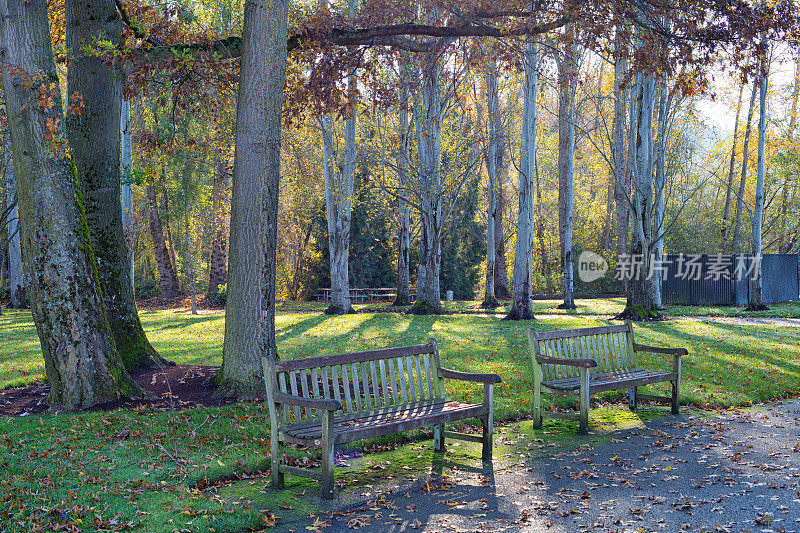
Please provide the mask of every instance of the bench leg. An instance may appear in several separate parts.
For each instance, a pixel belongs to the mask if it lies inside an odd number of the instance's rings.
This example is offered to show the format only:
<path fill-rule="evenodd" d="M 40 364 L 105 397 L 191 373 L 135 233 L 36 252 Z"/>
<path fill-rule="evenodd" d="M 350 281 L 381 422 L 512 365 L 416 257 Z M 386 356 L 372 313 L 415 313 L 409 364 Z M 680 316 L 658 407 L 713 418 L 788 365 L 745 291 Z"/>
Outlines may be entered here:
<path fill-rule="evenodd" d="M 334 436 L 333 431 L 334 427 L 333 423 L 334 411 L 324 411 L 322 418 L 322 436 L 321 440 L 322 454 L 322 475 L 321 490 L 323 499 L 333 499 L 334 481 Z"/>
<path fill-rule="evenodd" d="M 676 415 L 679 414 L 679 392 L 681 380 L 681 357 L 676 355 L 674 358 L 673 370 L 677 376 L 676 380 L 672 381 L 672 413 Z"/>
<path fill-rule="evenodd" d="M 533 424 L 534 429 L 541 429 L 542 425 L 542 399 L 541 388 L 537 382 L 534 389 L 534 401 Z"/>
<path fill-rule="evenodd" d="M 484 405 L 488 408 L 488 412 L 486 416 L 481 418 L 483 431 L 482 442 L 482 462 L 492 462 L 493 432 L 493 384 L 488 383 L 484 383 Z"/>
<path fill-rule="evenodd" d="M 434 452 L 443 452 L 445 449 L 445 439 L 444 434 L 445 426 L 446 425 L 443 424 L 434 426 Z"/>
<path fill-rule="evenodd" d="M 676 380 L 671 382 L 672 387 L 672 391 L 671 412 L 675 415 L 679 414 L 679 382 L 680 381 Z"/>
<path fill-rule="evenodd" d="M 281 448 L 280 443 L 278 439 L 277 432 L 273 432 L 271 439 L 271 488 L 279 490 L 284 488 L 284 475 L 279 469 L 282 457 Z"/>
<path fill-rule="evenodd" d="M 580 412 L 578 434 L 588 434 L 588 419 L 590 394 L 589 391 L 589 373 L 587 368 L 580 368 L 580 394 L 579 398 L 580 408 Z"/>
<path fill-rule="evenodd" d="M 631 387 L 629 393 L 629 408 L 632 412 L 636 410 L 637 395 L 637 387 Z"/>

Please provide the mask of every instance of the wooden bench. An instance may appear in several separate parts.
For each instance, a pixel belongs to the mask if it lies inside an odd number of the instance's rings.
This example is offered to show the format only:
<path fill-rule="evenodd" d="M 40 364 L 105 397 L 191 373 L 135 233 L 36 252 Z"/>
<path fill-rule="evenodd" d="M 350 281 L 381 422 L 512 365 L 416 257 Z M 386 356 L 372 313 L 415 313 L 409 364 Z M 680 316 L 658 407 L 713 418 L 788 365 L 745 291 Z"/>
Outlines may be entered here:
<path fill-rule="evenodd" d="M 285 474 L 301 476 L 321 481 L 323 498 L 333 498 L 334 476 L 334 445 L 430 426 L 434 426 L 434 450 L 443 451 L 445 437 L 482 442 L 482 460 L 491 461 L 493 412 L 493 385 L 502 381 L 497 374 L 472 374 L 442 368 L 436 340 L 430 338 L 427 344 L 321 357 L 281 361 L 264 358 L 263 364 L 271 426 L 271 479 L 273 488 L 282 488 Z M 289 466 L 284 463 L 280 443 L 294 443 L 322 449 L 322 471 Z M 443 378 L 470 381 L 483 384 L 483 403 L 475 405 L 452 401 L 445 397 Z M 480 436 L 444 431 L 446 423 L 475 417 L 480 419 L 484 433 Z"/>
<path fill-rule="evenodd" d="M 630 388 L 629 407 L 635 411 L 637 400 L 671 402 L 673 414 L 678 414 L 681 373 L 681 357 L 689 354 L 685 348 L 663 348 L 640 345 L 634 342 L 632 323 L 628 321 L 623 325 L 543 332 L 528 330 L 529 346 L 534 369 L 534 427 L 541 428 L 543 416 L 579 421 L 578 433 L 584 434 L 588 432 L 588 414 L 590 397 L 593 393 Z M 579 396 L 580 414 L 542 411 L 542 392 L 570 396 Z M 655 372 L 637 367 L 636 352 L 648 352 L 673 356 L 672 371 Z M 638 394 L 636 387 L 659 382 L 672 382 L 672 397 Z"/>

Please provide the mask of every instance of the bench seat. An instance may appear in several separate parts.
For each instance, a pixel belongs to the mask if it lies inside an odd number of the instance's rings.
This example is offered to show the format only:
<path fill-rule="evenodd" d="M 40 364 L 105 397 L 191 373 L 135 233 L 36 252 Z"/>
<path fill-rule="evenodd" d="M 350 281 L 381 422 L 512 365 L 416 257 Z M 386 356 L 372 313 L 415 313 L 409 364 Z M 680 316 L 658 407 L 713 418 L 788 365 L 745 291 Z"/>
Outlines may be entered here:
<path fill-rule="evenodd" d="M 479 418 L 488 415 L 488 408 L 480 404 L 476 405 L 447 400 L 434 400 L 407 404 L 395 407 L 333 418 L 334 443 L 339 444 L 426 427 L 439 425 L 468 418 Z M 317 421 L 288 425 L 281 429 L 280 440 L 286 442 L 304 443 L 321 439 L 322 433 L 322 423 Z"/>
<path fill-rule="evenodd" d="M 638 368 L 617 370 L 589 375 L 589 390 L 590 394 L 657 383 L 678 379 L 675 372 L 654 372 Z M 546 381 L 541 384 L 551 390 L 572 395 L 578 395 L 580 391 L 580 377 L 572 377 Z"/>

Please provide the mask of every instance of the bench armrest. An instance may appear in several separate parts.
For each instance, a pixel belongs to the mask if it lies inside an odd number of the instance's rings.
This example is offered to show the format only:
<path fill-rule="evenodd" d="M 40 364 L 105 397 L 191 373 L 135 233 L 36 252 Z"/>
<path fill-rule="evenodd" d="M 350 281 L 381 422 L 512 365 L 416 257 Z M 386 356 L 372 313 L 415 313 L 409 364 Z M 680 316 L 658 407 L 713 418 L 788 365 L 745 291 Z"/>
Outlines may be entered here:
<path fill-rule="evenodd" d="M 593 368 L 598 366 L 598 364 L 595 360 L 589 359 L 567 359 L 551 357 L 547 356 L 537 355 L 535 360 L 541 364 L 545 363 L 562 365 L 586 368 Z"/>
<path fill-rule="evenodd" d="M 443 378 L 489 384 L 494 384 L 499 383 L 502 381 L 499 375 L 491 373 L 469 373 L 442 368 L 440 368 L 441 374 Z"/>
<path fill-rule="evenodd" d="M 331 411 L 342 410 L 342 405 L 340 401 L 333 399 L 326 399 L 306 398 L 287 394 L 279 392 L 274 392 L 274 402 L 277 404 L 285 404 L 308 408 L 313 408 Z"/>
<path fill-rule="evenodd" d="M 689 355 L 687 348 L 668 348 L 656 347 L 638 344 L 634 342 L 633 347 L 634 351 L 639 352 L 645 352 L 663 354 L 668 355 L 681 356 L 685 356 Z"/>

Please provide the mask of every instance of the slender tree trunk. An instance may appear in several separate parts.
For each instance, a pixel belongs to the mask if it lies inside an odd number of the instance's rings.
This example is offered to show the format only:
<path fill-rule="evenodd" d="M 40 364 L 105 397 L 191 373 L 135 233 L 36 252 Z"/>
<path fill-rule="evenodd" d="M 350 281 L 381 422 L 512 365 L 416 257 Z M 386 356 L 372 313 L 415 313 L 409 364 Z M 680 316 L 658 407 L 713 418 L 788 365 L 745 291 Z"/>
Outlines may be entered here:
<path fill-rule="evenodd" d="M 654 156 L 655 160 L 654 192 L 655 196 L 654 204 L 653 233 L 653 259 L 660 265 L 663 258 L 663 238 L 665 214 L 665 188 L 666 182 L 665 169 L 668 141 L 669 116 L 671 105 L 671 98 L 667 95 L 668 89 L 664 87 L 660 87 L 657 122 L 658 126 L 658 140 Z M 654 297 L 657 309 L 663 309 L 662 294 L 662 271 L 654 268 L 653 273 L 656 293 Z"/>
<path fill-rule="evenodd" d="M 70 51 L 67 76 L 70 99 L 76 94 L 81 96 L 85 106 L 80 114 L 71 112 L 67 115 L 67 133 L 83 196 L 88 229 L 95 255 L 100 266 L 98 277 L 109 324 L 120 356 L 126 368 L 130 370 L 163 362 L 147 339 L 141 325 L 135 303 L 130 275 L 130 260 L 125 240 L 120 199 L 121 144 L 120 133 L 123 72 L 117 64 L 110 65 L 102 59 L 86 51 L 85 47 L 98 39 L 109 39 L 116 44 L 122 42 L 122 24 L 112 0 L 67 0 L 65 5 L 67 46 Z"/>
<path fill-rule="evenodd" d="M 399 223 L 398 232 L 398 259 L 397 288 L 393 306 L 404 306 L 411 304 L 410 291 L 410 254 L 411 250 L 410 233 L 410 208 L 408 204 L 399 197 L 396 205 Z M 402 68 L 402 79 L 400 80 L 399 143 L 397 163 L 398 185 L 402 188 L 406 187 L 408 182 L 408 166 L 410 154 L 410 124 L 408 112 L 409 96 L 409 79 L 410 75 L 408 63 L 404 62 Z"/>
<path fill-rule="evenodd" d="M 541 268 L 540 272 L 545 279 L 547 294 L 553 294 L 555 290 L 552 284 L 552 272 L 546 246 L 544 230 L 545 223 L 542 207 L 543 203 L 542 200 L 541 183 L 537 165 L 534 161 L 534 176 L 536 196 L 535 203 L 536 228 L 537 236 L 540 246 Z"/>
<path fill-rule="evenodd" d="M 768 77 L 769 65 L 765 57 L 760 82 L 759 107 L 760 111 L 758 129 L 757 181 L 753 212 L 752 227 L 752 255 L 755 261 L 760 261 L 762 253 L 762 227 L 764 203 L 765 161 L 765 146 L 767 111 Z M 754 276 L 750 284 L 749 310 L 766 310 L 762 297 L 763 279 L 761 268 L 756 268 L 754 272 Z"/>
<path fill-rule="evenodd" d="M 498 122 L 498 126 L 501 130 L 498 135 L 497 162 L 496 212 L 495 219 L 495 241 L 496 255 L 494 273 L 495 271 L 495 296 L 500 299 L 509 299 L 510 295 L 508 284 L 508 270 L 506 256 L 506 241 L 504 237 L 504 219 L 506 206 L 505 185 L 507 174 L 506 159 L 507 141 L 502 122 Z"/>
<path fill-rule="evenodd" d="M 523 91 L 522 140 L 520 149 L 519 182 L 519 199 L 517 235 L 514 266 L 513 301 L 509 314 L 505 319 L 520 320 L 533 319 L 532 298 L 534 210 L 536 150 L 538 71 L 538 52 L 533 41 L 528 39 L 523 56 L 523 62 L 525 73 Z"/>
<path fill-rule="evenodd" d="M 787 172 L 784 178 L 780 214 L 780 225 L 779 244 L 778 249 L 779 253 L 788 253 L 788 234 L 787 234 L 789 194 L 792 187 L 792 179 L 796 179 L 791 172 Z M 800 51 L 798 51 L 796 67 L 794 78 L 794 85 L 791 98 L 790 115 L 787 135 L 791 146 L 795 141 L 794 133 L 797 125 L 798 109 L 798 100 L 800 96 Z"/>
<path fill-rule="evenodd" d="M 738 136 L 741 109 L 742 105 L 742 97 L 745 84 L 741 84 L 737 102 L 735 124 L 734 129 L 726 192 L 726 198 L 723 213 L 723 223 L 721 231 L 721 248 L 724 255 L 727 251 L 728 242 L 727 244 L 730 207 L 732 194 Z"/>
<path fill-rule="evenodd" d="M 171 228 L 172 220 L 170 214 L 171 213 L 169 192 L 165 189 L 164 194 L 163 210 L 165 218 L 166 243 L 172 270 L 176 273 L 176 278 L 180 292 L 180 286 L 178 278 L 177 279 L 178 265 L 175 250 L 174 240 L 172 236 L 172 226 Z"/>
<path fill-rule="evenodd" d="M 274 321 L 275 311 L 276 259 L 282 101 L 285 81 L 288 0 L 245 0 L 240 78 L 237 101 L 236 140 L 232 195 L 230 250 L 225 337 L 223 348 L 223 365 L 218 375 L 220 395 L 255 396 L 264 393 L 262 356 L 277 358 Z"/>
<path fill-rule="evenodd" d="M 122 216 L 123 231 L 128 251 L 129 264 L 130 268 L 131 288 L 135 295 L 135 274 L 134 270 L 135 248 L 133 244 L 134 237 L 133 218 L 133 187 L 131 182 L 133 169 L 132 158 L 132 125 L 130 107 L 130 102 L 122 97 L 121 104 L 120 134 L 121 138 L 121 168 L 122 180 L 121 184 Z"/>
<path fill-rule="evenodd" d="M 218 294 L 221 286 L 227 283 L 228 237 L 230 230 L 230 200 L 231 176 L 228 164 L 228 152 L 223 146 L 216 150 L 217 160 L 217 167 L 214 177 L 212 196 L 212 209 L 213 215 L 212 228 L 211 251 L 209 263 L 209 280 L 207 298 Z"/>
<path fill-rule="evenodd" d="M 622 58 L 617 58 L 614 67 L 614 88 L 615 94 L 614 107 L 612 148 L 614 187 L 615 217 L 615 229 L 617 245 L 617 258 L 627 253 L 629 220 L 629 205 L 630 201 L 627 183 L 628 169 L 625 146 L 625 133 L 627 125 L 626 116 L 626 92 L 623 87 L 628 68 L 627 61 Z M 621 38 L 618 37 L 616 46 L 620 47 Z M 627 287 L 627 279 L 622 282 Z"/>
<path fill-rule="evenodd" d="M 755 105 L 755 100 L 759 83 L 754 82 L 750 100 L 743 144 L 742 168 L 740 178 L 740 183 L 738 191 L 736 209 L 736 218 L 734 230 L 733 245 L 732 249 L 733 253 L 739 253 L 740 249 L 741 228 L 747 175 L 749 163 L 749 143 L 751 132 L 752 121 Z"/>
<path fill-rule="evenodd" d="M 117 351 L 106 316 L 100 289 L 94 282 L 99 273 L 86 223 L 84 202 L 74 165 L 70 162 L 65 141 L 64 117 L 58 78 L 52 52 L 46 2 L 42 0 L 22 2 L 0 0 L 0 60 L 19 70 L 3 69 L 2 78 L 12 140 L 26 282 L 34 320 L 40 340 L 50 392 L 50 405 L 71 409 L 80 409 L 116 399 L 122 395 L 141 396 L 141 390 L 130 377 Z M 43 98 L 52 99 L 52 106 L 29 105 Z M 43 79 L 47 82 L 30 84 L 30 79 Z M 119 119 L 117 114 L 114 128 L 118 133 Z"/>
<path fill-rule="evenodd" d="M 21 248 L 18 207 L 14 206 L 9 212 L 7 224 L 8 247 L 10 308 L 22 308 L 26 306 L 26 301 L 23 280 L 23 268 Z M 7 134 L 5 148 L 6 198 L 6 205 L 11 208 L 16 199 L 16 187 L 10 135 Z"/>
<path fill-rule="evenodd" d="M 557 307 L 564 309 L 575 309 L 573 286 L 573 265 L 572 261 L 573 233 L 573 210 L 574 188 L 573 175 L 575 142 L 574 133 L 574 103 L 577 71 L 577 61 L 575 45 L 572 40 L 574 31 L 571 27 L 566 31 L 568 43 L 563 51 L 559 64 L 559 100 L 558 117 L 559 139 L 558 167 L 559 183 L 559 219 L 561 242 L 561 259 L 563 275 L 563 303 Z"/>
<path fill-rule="evenodd" d="M 497 301 L 495 295 L 495 287 L 496 235 L 495 237 L 497 206 L 496 198 L 497 182 L 497 150 L 498 138 L 499 102 L 497 91 L 497 79 L 496 64 L 491 59 L 486 68 L 485 80 L 486 88 L 488 123 L 488 135 L 486 155 L 486 161 L 488 181 L 487 202 L 487 236 L 485 286 L 485 294 L 482 306 L 486 308 L 493 308 L 497 306 Z"/>
<path fill-rule="evenodd" d="M 145 189 L 145 192 L 149 206 L 149 223 L 156 262 L 159 275 L 159 281 L 162 295 L 167 298 L 171 298 L 180 294 L 180 289 L 176 273 L 167 248 L 162 224 L 159 213 L 158 204 L 154 185 L 148 184 Z"/>

